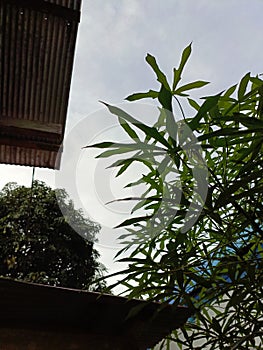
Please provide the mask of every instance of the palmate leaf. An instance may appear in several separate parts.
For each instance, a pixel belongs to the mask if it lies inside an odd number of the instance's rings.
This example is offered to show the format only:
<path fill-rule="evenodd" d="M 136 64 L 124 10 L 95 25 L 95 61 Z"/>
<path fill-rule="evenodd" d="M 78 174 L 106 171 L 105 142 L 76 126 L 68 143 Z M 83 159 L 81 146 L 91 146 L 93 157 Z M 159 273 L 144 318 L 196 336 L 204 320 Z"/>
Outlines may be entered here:
<path fill-rule="evenodd" d="M 191 44 L 183 52 L 179 68 L 174 70 L 173 89 L 170 89 L 168 82 L 153 56 L 147 55 L 147 61 L 154 71 L 161 86 L 159 91 L 152 90 L 128 96 L 129 102 L 145 98 L 156 98 L 161 105 L 159 118 L 153 127 L 143 124 L 122 110 L 108 105 L 109 110 L 116 116 L 135 146 L 125 148 L 125 144 L 103 143 L 98 147 L 117 152 L 124 147 L 124 157 L 111 165 L 119 168 L 118 174 L 125 172 L 136 159 L 146 165 L 143 174 L 138 181 L 131 182 L 128 187 L 143 184 L 147 190 L 139 197 L 131 197 L 124 200 L 138 200 L 135 209 L 143 210 L 143 215 L 136 217 L 131 217 L 117 227 L 125 227 L 127 234 L 121 235 L 120 240 L 125 246 L 116 256 L 129 252 L 129 256 L 125 258 L 129 266 L 120 282 L 128 289 L 130 296 L 151 298 L 160 301 L 186 305 L 196 310 L 195 319 L 190 321 L 184 328 L 183 335 L 179 331 L 173 334 L 177 343 L 183 343 L 186 350 L 194 349 L 197 341 L 202 341 L 204 347 L 218 349 L 232 348 L 242 338 L 247 330 L 253 333 L 255 323 L 253 319 L 262 282 L 258 283 L 262 265 L 262 251 L 256 251 L 255 244 L 260 239 L 263 208 L 263 184 L 261 180 L 262 160 L 262 129 L 263 81 L 246 74 L 239 83 L 216 95 L 206 97 L 201 106 L 193 99 L 187 98 L 189 105 L 196 110 L 194 117 L 183 114 L 187 123 L 203 148 L 202 156 L 206 159 L 208 168 L 208 184 L 203 179 L 207 177 L 201 171 L 195 176 L 191 159 L 195 154 L 185 155 L 184 149 L 179 147 L 189 134 L 181 136 L 181 124 L 175 122 L 172 110 L 173 92 L 181 97 L 195 88 L 204 86 L 208 83 L 199 80 L 180 87 L 178 83 L 191 52 Z M 183 232 L 182 227 L 187 223 L 189 214 L 194 213 L 192 202 L 197 206 L 201 203 L 198 191 L 205 192 L 206 185 L 208 185 L 208 196 L 204 201 L 204 207 L 196 221 Z M 234 292 L 241 287 L 244 297 L 248 296 L 249 303 L 240 303 Z M 244 349 L 249 340 L 243 339 L 239 346 Z M 235 308 L 235 317 L 229 317 L 230 308 Z M 182 192 L 181 198 L 175 190 L 175 186 Z M 143 132 L 144 142 L 138 140 Z M 131 148 L 135 154 L 127 153 Z M 230 303 L 228 310 L 224 306 Z M 241 328 L 245 323 L 246 329 Z"/>

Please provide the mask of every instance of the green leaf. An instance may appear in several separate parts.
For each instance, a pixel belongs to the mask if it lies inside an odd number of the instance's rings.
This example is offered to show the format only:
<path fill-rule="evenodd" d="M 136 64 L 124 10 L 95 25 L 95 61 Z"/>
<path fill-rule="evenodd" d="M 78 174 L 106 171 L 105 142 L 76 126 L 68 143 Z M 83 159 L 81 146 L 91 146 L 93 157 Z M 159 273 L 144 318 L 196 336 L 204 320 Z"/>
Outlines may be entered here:
<path fill-rule="evenodd" d="M 153 215 L 148 215 L 146 216 L 137 217 L 129 219 L 128 219 L 124 221 L 120 224 L 115 227 L 115 228 L 119 228 L 127 226 L 139 224 L 137 223 L 144 221 L 148 221 L 152 216 Z"/>
<path fill-rule="evenodd" d="M 129 152 L 134 152 L 139 150 L 144 151 L 161 151 L 165 152 L 164 151 L 163 149 L 157 146 L 150 144 L 146 144 L 142 142 L 139 142 L 135 143 L 129 143 L 131 144 L 125 143 L 115 143 L 110 147 L 108 148 L 112 148 L 112 149 L 105 151 L 95 157 L 98 158 L 104 158 L 109 157 L 113 155 L 121 154 Z M 97 148 L 96 144 L 93 145 L 87 146 Z"/>
<path fill-rule="evenodd" d="M 235 128 L 223 128 L 225 129 L 220 129 L 216 131 L 200 136 L 198 138 L 199 141 L 207 140 L 214 137 L 223 136 L 240 137 L 244 135 L 250 134 L 254 132 L 258 131 L 258 129 L 242 130 Z"/>
<path fill-rule="evenodd" d="M 159 81 L 169 92 L 170 88 L 169 85 L 167 81 L 167 79 L 165 75 L 160 69 L 156 61 L 155 57 L 151 55 L 148 53 L 146 57 L 146 61 L 152 68 L 156 74 L 158 82 Z"/>
<path fill-rule="evenodd" d="M 230 97 L 234 92 L 236 90 L 237 84 L 236 84 L 232 86 L 228 89 L 226 91 L 224 94 L 224 97 Z"/>
<path fill-rule="evenodd" d="M 191 47 L 192 44 L 190 43 L 184 50 L 182 54 L 181 59 L 179 66 L 179 68 L 177 69 L 174 68 L 174 72 L 173 87 L 173 91 L 175 90 L 178 84 L 181 79 L 181 75 L 184 68 L 190 56 L 192 50 Z"/>
<path fill-rule="evenodd" d="M 260 96 L 259 99 L 257 111 L 258 116 L 262 119 L 263 111 L 263 85 L 261 85 L 258 90 L 259 96 Z"/>
<path fill-rule="evenodd" d="M 131 212 L 132 214 L 139 209 L 144 207 L 145 206 L 149 204 L 149 201 L 143 200 L 142 200 L 139 202 L 133 207 Z"/>
<path fill-rule="evenodd" d="M 155 140 L 159 142 L 168 148 L 172 148 L 171 147 L 167 140 L 158 132 L 156 128 L 152 127 L 150 127 L 137 120 L 127 113 L 121 109 L 117 107 L 104 103 L 107 107 L 111 113 L 129 122 L 145 133 L 146 136 Z"/>
<path fill-rule="evenodd" d="M 230 299 L 229 304 L 228 302 L 227 307 L 229 307 L 233 306 L 238 305 L 242 302 L 244 302 L 244 295 L 242 293 L 238 292 L 234 292 Z"/>
<path fill-rule="evenodd" d="M 126 100 L 130 101 L 134 101 L 146 98 L 151 98 L 153 99 L 158 98 L 159 92 L 154 90 L 150 90 L 147 92 L 137 93 L 130 95 L 127 98 L 126 96 Z"/>
<path fill-rule="evenodd" d="M 137 140 L 139 140 L 139 138 L 136 132 L 131 128 L 129 124 L 122 119 L 121 118 L 117 118 L 119 119 L 119 122 L 121 126 L 126 132 L 130 137 L 136 141 Z"/>
<path fill-rule="evenodd" d="M 150 162 L 145 159 L 144 160 L 144 156 L 140 157 L 137 155 L 129 159 L 124 159 L 118 160 L 109 166 L 108 168 L 116 167 L 124 165 L 128 161 L 133 162 L 137 161 L 144 164 L 145 165 L 152 171 L 153 171 L 153 167 L 151 162 Z"/>
<path fill-rule="evenodd" d="M 250 73 L 247 73 L 241 80 L 239 85 L 238 92 L 238 100 L 241 101 L 245 95 L 248 83 L 250 80 Z"/>
<path fill-rule="evenodd" d="M 212 284 L 211 286 L 211 281 L 206 278 L 205 278 L 200 275 L 196 273 L 189 273 L 189 277 L 198 284 L 202 286 L 202 287 L 211 288 Z"/>
<path fill-rule="evenodd" d="M 215 208 L 224 205 L 230 200 L 231 200 L 231 196 L 237 191 L 245 187 L 254 180 L 261 179 L 262 174 L 262 170 L 260 170 L 252 173 L 239 180 L 235 179 L 234 183 L 226 188 L 225 191 L 220 194 L 215 204 Z"/>
<path fill-rule="evenodd" d="M 218 333 L 221 334 L 222 327 L 221 326 L 218 320 L 214 317 L 212 319 L 212 323 L 211 325 L 214 330 Z"/>
<path fill-rule="evenodd" d="M 199 109 L 197 114 L 192 120 L 189 124 L 189 126 L 193 131 L 197 129 L 201 120 L 207 112 L 209 112 L 212 108 L 216 106 L 220 98 L 221 94 L 220 92 L 218 95 L 212 96 L 207 97 L 205 101 L 201 106 Z"/>
<path fill-rule="evenodd" d="M 182 270 L 180 269 L 175 272 L 178 285 L 182 290 L 184 287 L 184 275 Z"/>
<path fill-rule="evenodd" d="M 188 101 L 191 107 L 198 111 L 200 109 L 200 105 L 194 100 L 190 98 L 187 98 Z"/>
<path fill-rule="evenodd" d="M 116 143 L 112 142 L 100 142 L 102 143 L 91 144 L 93 145 L 84 146 L 83 149 L 86 148 L 114 148 L 118 147 L 116 145 Z"/>
<path fill-rule="evenodd" d="M 168 164 L 171 162 L 171 158 L 172 157 L 169 156 L 165 157 L 158 167 L 158 170 L 159 174 L 163 174 L 163 173 L 167 168 Z"/>
<path fill-rule="evenodd" d="M 253 117 L 249 117 L 244 114 L 236 112 L 232 114 L 234 115 L 228 116 L 222 116 L 218 118 L 214 118 L 214 120 L 219 122 L 222 121 L 238 122 L 247 127 L 248 128 L 254 128 L 252 129 L 258 128 L 259 130 L 263 128 L 263 121 L 257 118 Z"/>
<path fill-rule="evenodd" d="M 128 167 L 132 164 L 133 160 L 132 159 L 128 159 L 127 158 L 126 163 L 124 163 L 122 167 L 121 167 L 116 175 L 116 177 L 120 176 L 123 172 L 127 170 Z"/>
<path fill-rule="evenodd" d="M 123 148 L 114 149 L 105 151 L 96 156 L 95 158 L 106 158 L 110 157 L 114 155 L 117 155 L 134 151 L 136 149 L 129 147 L 130 148 L 121 147 Z"/>
<path fill-rule="evenodd" d="M 200 88 L 208 84 L 209 84 L 209 82 L 203 81 L 194 81 L 196 82 L 189 83 L 180 87 L 173 92 L 173 94 L 177 95 L 181 95 L 182 93 L 182 92 L 198 88 Z M 186 94 L 185 96 L 187 96 Z"/>
<path fill-rule="evenodd" d="M 250 81 L 255 85 L 259 87 L 261 87 L 263 84 L 263 80 L 258 77 L 258 76 L 254 77 L 250 77 Z"/>
<path fill-rule="evenodd" d="M 161 104 L 163 108 L 167 109 L 168 111 L 172 111 L 172 95 L 171 91 L 166 89 L 164 85 L 162 85 L 161 88 L 160 93 L 159 91 L 158 99 Z"/>
<path fill-rule="evenodd" d="M 166 111 L 166 128 L 169 135 L 171 137 L 173 141 L 173 145 L 176 146 L 177 135 L 178 127 L 178 126 L 174 118 L 174 116 L 172 112 L 168 111 Z"/>

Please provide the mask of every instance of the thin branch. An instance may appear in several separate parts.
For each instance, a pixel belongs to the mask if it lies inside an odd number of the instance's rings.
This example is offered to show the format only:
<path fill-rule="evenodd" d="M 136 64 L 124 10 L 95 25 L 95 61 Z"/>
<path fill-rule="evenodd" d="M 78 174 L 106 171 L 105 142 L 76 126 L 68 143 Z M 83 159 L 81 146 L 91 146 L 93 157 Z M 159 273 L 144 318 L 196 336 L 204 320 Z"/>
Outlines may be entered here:
<path fill-rule="evenodd" d="M 186 121 L 186 119 L 184 111 L 180 102 L 178 98 L 174 95 L 173 96 L 177 102 L 179 106 L 180 110 L 184 120 Z"/>

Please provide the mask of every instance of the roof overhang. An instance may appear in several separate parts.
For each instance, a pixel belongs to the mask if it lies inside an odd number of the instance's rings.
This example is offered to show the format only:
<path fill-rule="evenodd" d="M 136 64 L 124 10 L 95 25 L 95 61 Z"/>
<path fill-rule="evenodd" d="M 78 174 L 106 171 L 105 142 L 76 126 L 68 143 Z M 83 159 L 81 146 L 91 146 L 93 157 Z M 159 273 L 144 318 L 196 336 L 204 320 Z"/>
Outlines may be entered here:
<path fill-rule="evenodd" d="M 0 5 L 0 74 L 1 78 L 0 87 L 0 163 L 35 166 L 40 167 L 59 168 L 62 149 L 61 145 L 63 141 L 66 121 L 76 39 L 80 15 L 81 0 L 68 1 L 62 0 L 1 0 Z"/>
<path fill-rule="evenodd" d="M 12 344 L 12 349 L 27 349 L 26 344 L 32 343 L 37 349 L 115 349 L 131 349 L 138 350 L 152 347 L 172 331 L 185 323 L 191 312 L 187 307 L 175 307 L 169 304 L 165 306 L 157 303 L 149 302 L 104 294 L 24 283 L 2 278 L 0 282 L 0 307 L 1 311 L 0 324 L 0 334 L 1 342 L 5 349 L 9 349 L 7 345 Z"/>

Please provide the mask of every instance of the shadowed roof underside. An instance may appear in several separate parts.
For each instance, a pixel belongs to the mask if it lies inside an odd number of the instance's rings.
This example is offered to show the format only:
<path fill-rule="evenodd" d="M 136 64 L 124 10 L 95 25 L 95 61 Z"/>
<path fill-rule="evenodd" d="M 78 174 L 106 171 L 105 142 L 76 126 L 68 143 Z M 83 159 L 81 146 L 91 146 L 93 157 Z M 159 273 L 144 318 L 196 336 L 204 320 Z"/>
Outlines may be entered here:
<path fill-rule="evenodd" d="M 61 153 L 61 145 L 63 141 L 67 112 L 72 71 L 77 31 L 80 18 L 80 12 L 81 0 L 0 0 L 0 163 L 34 166 L 38 167 L 59 168 Z"/>
<path fill-rule="evenodd" d="M 18 282 L 1 278 L 0 283 L 0 307 L 1 311 L 0 324 L 0 338 L 3 345 L 13 343 L 11 349 L 31 349 L 26 344 L 35 344 L 32 349 L 86 349 L 142 350 L 155 345 L 173 330 L 183 325 L 191 314 L 190 310 L 185 307 L 174 307 L 170 305 L 162 306 L 157 303 L 149 302 L 121 297 L 97 293 Z M 9 349 L 6 345 L 5 349 Z"/>

